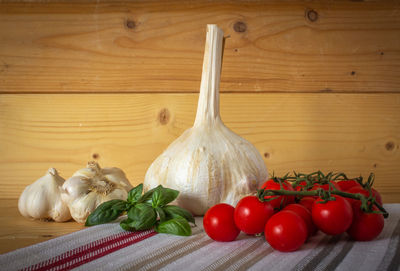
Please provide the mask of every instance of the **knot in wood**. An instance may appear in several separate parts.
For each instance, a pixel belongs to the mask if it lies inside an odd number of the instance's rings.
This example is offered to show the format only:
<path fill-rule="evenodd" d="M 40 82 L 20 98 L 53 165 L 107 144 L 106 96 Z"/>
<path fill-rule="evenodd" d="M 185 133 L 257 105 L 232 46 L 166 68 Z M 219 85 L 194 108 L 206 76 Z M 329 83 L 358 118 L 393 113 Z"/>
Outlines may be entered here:
<path fill-rule="evenodd" d="M 306 19 L 311 22 L 313 22 L 317 21 L 319 16 L 317 12 L 315 10 L 311 9 L 306 9 L 305 14 Z"/>
<path fill-rule="evenodd" d="M 161 109 L 158 115 L 158 119 L 160 123 L 160 124 L 165 125 L 169 122 L 170 116 L 169 110 L 166 108 L 162 108 L 164 109 Z"/>
<path fill-rule="evenodd" d="M 385 146 L 386 150 L 390 151 L 394 149 L 395 147 L 395 143 L 392 141 L 390 141 L 386 143 Z"/>
<path fill-rule="evenodd" d="M 135 21 L 128 19 L 126 22 L 126 27 L 130 29 L 134 29 L 136 26 L 136 25 Z"/>
<path fill-rule="evenodd" d="M 233 27 L 234 31 L 240 33 L 245 32 L 247 29 L 247 25 L 243 22 L 239 21 L 237 22 L 233 25 Z"/>

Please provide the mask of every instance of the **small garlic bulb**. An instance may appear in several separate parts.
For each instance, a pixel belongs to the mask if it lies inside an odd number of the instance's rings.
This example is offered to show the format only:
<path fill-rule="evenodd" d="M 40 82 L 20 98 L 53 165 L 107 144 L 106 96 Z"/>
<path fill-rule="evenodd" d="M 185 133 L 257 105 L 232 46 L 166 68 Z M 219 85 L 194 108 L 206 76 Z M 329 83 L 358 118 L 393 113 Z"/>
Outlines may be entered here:
<path fill-rule="evenodd" d="M 145 175 L 144 188 L 148 190 L 160 184 L 181 191 L 176 204 L 189 210 L 195 215 L 204 215 L 208 208 L 222 202 L 234 205 L 243 197 L 252 193 L 267 179 L 268 175 L 263 159 L 257 150 L 251 143 L 237 135 L 224 125 L 219 115 L 219 85 L 222 60 L 223 40 L 223 31 L 215 25 L 208 25 L 203 65 L 203 70 L 196 119 L 193 127 L 187 130 L 166 149 L 152 164 Z"/>
<path fill-rule="evenodd" d="M 92 212 L 102 203 L 114 199 L 121 199 L 126 200 L 129 191 L 132 187 L 122 170 L 114 167 L 110 168 L 102 168 L 94 161 L 88 163 L 87 168 L 81 169 L 74 173 L 72 177 L 65 181 L 64 185 L 62 187 L 63 191 L 61 195 L 64 202 L 66 202 L 69 208 L 73 219 L 80 223 L 84 223 L 91 212 Z"/>
<path fill-rule="evenodd" d="M 32 184 L 26 187 L 20 197 L 18 203 L 18 209 L 23 216 L 34 219 L 51 219 L 57 222 L 62 222 L 70 220 L 71 216 L 68 207 L 61 199 L 61 187 L 65 180 L 60 176 L 55 168 L 50 168 L 47 173 L 47 174 L 40 178 Z"/>

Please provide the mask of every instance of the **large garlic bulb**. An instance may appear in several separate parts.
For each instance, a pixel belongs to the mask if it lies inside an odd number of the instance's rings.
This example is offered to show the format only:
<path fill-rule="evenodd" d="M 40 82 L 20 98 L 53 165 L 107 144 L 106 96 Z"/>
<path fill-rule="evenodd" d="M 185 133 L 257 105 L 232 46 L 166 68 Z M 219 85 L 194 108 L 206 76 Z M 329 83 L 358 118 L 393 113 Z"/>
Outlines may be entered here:
<path fill-rule="evenodd" d="M 61 199 L 61 187 L 65 181 L 58 173 L 56 169 L 50 168 L 47 173 L 32 184 L 26 187 L 20 197 L 18 203 L 18 209 L 23 216 L 34 219 L 51 219 L 57 222 L 62 222 L 70 220 L 71 216 L 68 207 Z"/>
<path fill-rule="evenodd" d="M 219 115 L 219 89 L 223 44 L 223 31 L 215 25 L 208 25 L 199 100 L 195 122 L 193 127 L 187 130 L 166 149 L 152 164 L 145 175 L 144 188 L 148 190 L 160 184 L 181 191 L 176 203 L 197 215 L 204 215 L 209 207 L 222 202 L 234 205 L 244 196 L 253 193 L 268 176 L 267 169 L 261 156 L 257 150 L 251 143 L 237 135 L 224 125 Z"/>
<path fill-rule="evenodd" d="M 74 173 L 72 177 L 65 181 L 62 187 L 62 198 L 67 204 L 69 208 L 73 219 L 80 223 L 84 223 L 89 215 L 91 213 L 102 203 L 114 199 L 119 199 L 126 200 L 129 191 L 132 187 L 122 170 L 118 168 L 102 168 L 95 162 L 89 162 L 86 168 L 81 169 Z"/>

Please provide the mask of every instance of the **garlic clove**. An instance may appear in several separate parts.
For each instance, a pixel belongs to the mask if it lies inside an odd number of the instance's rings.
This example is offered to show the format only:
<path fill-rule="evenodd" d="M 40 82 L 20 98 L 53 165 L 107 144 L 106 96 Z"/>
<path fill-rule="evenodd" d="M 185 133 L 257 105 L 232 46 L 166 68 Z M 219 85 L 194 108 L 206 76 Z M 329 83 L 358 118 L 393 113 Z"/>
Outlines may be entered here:
<path fill-rule="evenodd" d="M 18 208 L 21 214 L 25 217 L 33 219 L 51 219 L 57 222 L 61 222 L 68 221 L 71 217 L 68 207 L 61 199 L 61 195 L 60 186 L 64 183 L 64 179 L 59 175 L 56 169 L 50 168 L 47 173 L 32 184 L 26 187 L 19 198 L 18 204 Z"/>
<path fill-rule="evenodd" d="M 215 25 L 208 25 L 203 65 L 203 70 L 196 118 L 193 127 L 187 130 L 168 147 L 151 165 L 145 174 L 144 189 L 148 190 L 160 184 L 181 191 L 176 202 L 196 215 L 204 215 L 208 208 L 218 203 L 222 202 L 234 205 L 243 197 L 252 193 L 267 179 L 268 173 L 262 157 L 252 144 L 232 131 L 223 124 L 219 112 L 219 85 L 222 60 L 223 40 L 223 31 Z"/>
<path fill-rule="evenodd" d="M 89 215 L 89 214 L 95 210 L 97 206 L 101 204 L 103 202 L 97 198 L 102 198 L 103 197 L 99 197 L 94 193 L 89 193 L 85 195 L 81 197 L 76 198 L 75 200 L 69 202 L 71 203 L 67 206 L 69 206 L 71 214 L 74 220 L 80 223 L 84 223 Z"/>
<path fill-rule="evenodd" d="M 123 187 L 127 190 L 129 191 L 130 190 L 133 188 L 126 176 L 124 172 L 120 169 L 115 167 L 110 167 L 112 168 L 103 168 L 102 170 L 102 174 L 110 181 L 122 186 Z"/>
<path fill-rule="evenodd" d="M 70 220 L 72 218 L 68 206 L 62 201 L 61 196 L 59 201 L 55 202 L 54 208 L 51 210 L 50 215 L 54 221 L 55 220 L 57 222 L 61 222 Z"/>
<path fill-rule="evenodd" d="M 132 187 L 122 170 L 118 168 L 101 168 L 97 162 L 89 162 L 86 168 L 81 169 L 74 173 L 72 177 L 65 181 L 62 187 L 62 198 L 69 208 L 73 219 L 80 223 L 84 223 L 89 215 L 91 213 L 103 202 L 114 199 L 126 199 L 129 191 Z"/>
<path fill-rule="evenodd" d="M 106 201 L 114 199 L 121 199 L 126 200 L 128 196 L 128 194 L 127 190 L 121 189 L 115 189 L 107 195 L 105 196 L 106 200 Z"/>
<path fill-rule="evenodd" d="M 86 194 L 89 189 L 90 183 L 85 176 L 84 178 L 83 178 L 79 176 L 74 176 L 68 179 L 68 183 L 62 186 L 62 197 L 65 202 L 68 202 L 68 198 L 74 198 L 78 197 L 83 196 Z M 69 197 L 66 197 L 65 194 L 69 195 Z"/>

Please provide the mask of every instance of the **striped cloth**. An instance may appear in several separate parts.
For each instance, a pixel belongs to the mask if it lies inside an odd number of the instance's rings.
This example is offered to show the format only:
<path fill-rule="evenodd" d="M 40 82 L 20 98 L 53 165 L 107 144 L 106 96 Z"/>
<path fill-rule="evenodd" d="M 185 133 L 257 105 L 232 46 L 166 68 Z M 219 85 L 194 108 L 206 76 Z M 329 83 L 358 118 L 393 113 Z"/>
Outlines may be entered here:
<path fill-rule="evenodd" d="M 193 235 L 189 237 L 182 237 L 156 233 L 152 230 L 139 232 L 123 232 L 117 223 L 113 223 L 92 227 L 38 244 L 0 255 L 0 270 L 121 270 L 247 270 L 364 270 L 399 270 L 400 260 L 400 204 L 388 204 L 384 206 L 390 214 L 389 219 L 385 220 L 384 230 L 376 240 L 369 242 L 355 242 L 349 239 L 347 235 L 329 236 L 320 232 L 314 236 L 296 252 L 284 253 L 273 250 L 263 237 L 248 236 L 241 233 L 236 241 L 227 243 L 216 242 L 210 239 L 203 230 L 201 217 L 196 218 L 197 227 L 193 227 Z"/>

